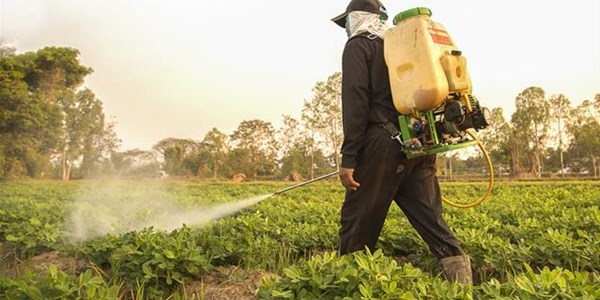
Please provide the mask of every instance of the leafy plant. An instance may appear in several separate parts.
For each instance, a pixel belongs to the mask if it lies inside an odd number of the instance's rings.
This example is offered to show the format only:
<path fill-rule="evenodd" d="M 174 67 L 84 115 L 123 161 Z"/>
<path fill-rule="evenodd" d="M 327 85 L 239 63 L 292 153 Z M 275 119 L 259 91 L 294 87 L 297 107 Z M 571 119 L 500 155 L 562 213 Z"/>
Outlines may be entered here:
<path fill-rule="evenodd" d="M 92 274 L 92 270 L 88 270 L 76 277 L 66 273 L 57 269 L 55 265 L 50 265 L 48 271 L 47 276 L 43 277 L 35 273 L 30 270 L 26 270 L 23 277 L 18 279 L 12 279 L 4 277 L 0 277 L 0 297 L 6 299 L 118 299 L 121 291 L 121 285 L 110 285 L 100 276 Z"/>

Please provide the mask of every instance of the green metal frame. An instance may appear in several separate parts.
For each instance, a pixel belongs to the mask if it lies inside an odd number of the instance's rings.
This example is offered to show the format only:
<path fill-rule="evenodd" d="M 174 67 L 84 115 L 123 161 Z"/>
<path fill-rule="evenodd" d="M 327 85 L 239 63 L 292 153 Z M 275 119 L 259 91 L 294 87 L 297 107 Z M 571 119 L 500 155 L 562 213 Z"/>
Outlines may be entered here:
<path fill-rule="evenodd" d="M 440 142 L 437 134 L 437 130 L 435 130 L 435 126 L 429 126 L 432 139 L 433 140 L 435 145 L 438 145 Z M 428 124 L 435 124 L 435 119 L 432 111 L 431 110 L 426 112 L 426 116 Z"/>
<path fill-rule="evenodd" d="M 473 140 L 463 142 L 455 144 L 448 144 L 440 142 L 437 132 L 434 126 L 429 126 L 430 132 L 434 145 L 430 146 L 424 146 L 421 150 L 415 151 L 406 149 L 405 154 L 409 159 L 425 155 L 433 155 L 476 145 L 477 145 L 477 141 Z M 403 143 L 407 144 L 412 139 L 417 137 L 417 136 L 413 129 L 409 126 L 410 116 L 402 116 L 404 115 L 398 117 L 399 126 Z M 428 111 L 424 113 L 419 113 L 426 118 L 429 124 L 435 124 L 435 120 L 433 111 Z"/>

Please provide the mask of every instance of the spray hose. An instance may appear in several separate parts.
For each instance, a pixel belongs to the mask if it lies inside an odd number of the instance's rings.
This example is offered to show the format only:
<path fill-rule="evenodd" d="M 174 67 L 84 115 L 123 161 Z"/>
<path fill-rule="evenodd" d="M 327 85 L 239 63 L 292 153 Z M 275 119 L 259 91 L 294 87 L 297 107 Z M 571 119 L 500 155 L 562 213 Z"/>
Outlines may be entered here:
<path fill-rule="evenodd" d="M 488 187 L 484 195 L 477 200 L 471 203 L 463 204 L 454 202 L 442 196 L 442 200 L 449 205 L 460 208 L 470 208 L 478 205 L 482 203 L 491 193 L 493 186 L 494 178 L 494 174 L 491 160 L 488 153 L 485 148 L 481 142 L 477 137 L 471 130 L 465 131 L 476 141 L 478 146 L 482 152 L 486 161 L 486 163 L 489 172 L 489 176 Z"/>

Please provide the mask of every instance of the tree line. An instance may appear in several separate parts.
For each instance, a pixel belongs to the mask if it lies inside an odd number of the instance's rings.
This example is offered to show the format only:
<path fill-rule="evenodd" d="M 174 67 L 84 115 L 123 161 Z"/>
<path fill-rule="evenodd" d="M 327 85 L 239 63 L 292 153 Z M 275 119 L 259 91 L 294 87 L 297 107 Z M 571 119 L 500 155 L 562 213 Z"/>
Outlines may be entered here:
<path fill-rule="evenodd" d="M 343 138 L 341 114 L 341 73 L 337 72 L 315 84 L 311 98 L 304 101 L 300 119 L 283 114 L 281 127 L 276 129 L 271 122 L 256 119 L 242 121 L 230 135 L 212 127 L 201 139 L 166 138 L 159 141 L 149 150 L 134 149 L 125 151 L 118 151 L 120 141 L 114 131 L 114 123 L 106 121 L 101 102 L 91 90 L 82 86 L 85 77 L 94 71 L 80 64 L 78 50 L 64 47 L 48 47 L 35 51 L 17 54 L 14 48 L 0 47 L 0 180 L 19 178 L 58 178 L 64 180 L 106 175 L 137 176 L 186 176 L 205 179 L 308 179 L 337 169 L 340 162 L 339 150 Z M 550 172 L 587 172 L 595 176 L 599 176 L 600 124 L 600 94 L 573 108 L 565 95 L 552 95 L 547 99 L 542 87 L 529 87 L 515 98 L 516 111 L 507 121 L 501 108 L 492 109 L 494 120 L 489 128 L 479 133 L 498 171 L 519 177 L 539 177 Z M 464 161 L 455 161 L 455 165 L 469 166 L 479 158 L 475 156 Z M 452 156 L 440 158 L 443 169 Z"/>
<path fill-rule="evenodd" d="M 132 170 L 132 172 L 147 171 L 143 169 L 154 164 L 154 169 L 160 168 L 169 175 L 189 176 L 218 179 L 240 176 L 247 180 L 266 179 L 281 179 L 300 180 L 314 177 L 337 169 L 340 162 L 339 150 L 342 139 L 341 110 L 340 100 L 341 96 L 341 73 L 332 74 L 326 81 L 318 81 L 313 89 L 313 97 L 309 100 L 304 100 L 303 108 L 300 120 L 288 115 L 282 115 L 282 126 L 276 129 L 271 122 L 256 119 L 242 121 L 234 132 L 229 135 L 214 128 L 205 134 L 202 140 L 167 138 L 156 143 L 151 151 L 134 150 L 119 154 L 121 161 L 126 162 L 121 170 Z"/>
<path fill-rule="evenodd" d="M 482 133 L 482 139 L 496 167 L 498 172 L 509 172 L 513 177 L 528 178 L 540 178 L 554 175 L 563 176 L 571 174 L 583 174 L 595 177 L 600 176 L 600 93 L 595 95 L 594 100 L 585 100 L 577 106 L 573 106 L 570 100 L 564 94 L 558 94 L 547 96 L 541 87 L 528 87 L 519 94 L 515 100 L 516 110 L 509 120 L 504 119 L 502 108 L 493 108 L 492 113 L 493 124 Z"/>
<path fill-rule="evenodd" d="M 25 177 L 38 178 L 58 177 L 68 181 L 74 170 L 82 177 L 91 175 L 96 171 L 97 163 L 105 158 L 119 143 L 113 129 L 114 124 L 107 122 L 103 110 L 102 103 L 89 88 L 80 88 L 85 77 L 93 72 L 91 68 L 81 65 L 79 61 L 79 51 L 72 48 L 47 47 L 37 51 L 17 54 L 14 48 L 0 47 L 0 179 L 8 179 Z"/>

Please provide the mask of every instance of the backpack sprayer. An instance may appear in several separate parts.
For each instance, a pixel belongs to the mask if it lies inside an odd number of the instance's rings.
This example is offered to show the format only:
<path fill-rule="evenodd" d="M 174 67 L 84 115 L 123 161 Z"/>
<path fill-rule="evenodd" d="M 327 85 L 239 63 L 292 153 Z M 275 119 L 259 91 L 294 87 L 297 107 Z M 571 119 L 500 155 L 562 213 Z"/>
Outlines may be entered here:
<path fill-rule="evenodd" d="M 395 108 L 400 114 L 398 120 L 399 130 L 390 122 L 384 126 L 391 133 L 391 138 L 398 141 L 408 159 L 426 155 L 433 155 L 477 145 L 485 157 L 489 173 L 489 182 L 485 194 L 474 202 L 465 204 L 457 203 L 442 197 L 443 201 L 452 206 L 463 208 L 473 207 L 481 203 L 490 195 L 493 185 L 493 169 L 490 157 L 482 144 L 473 131 L 487 128 L 491 121 L 491 115 L 488 109 L 481 106 L 476 98 L 471 94 L 472 88 L 470 79 L 466 66 L 466 60 L 442 24 L 433 21 L 430 17 L 432 13 L 428 8 L 419 7 L 399 13 L 394 19 L 395 26 L 386 31 L 384 39 L 384 56 L 388 67 L 393 100 Z M 276 195 L 338 174 L 337 171 L 273 193 Z"/>
<path fill-rule="evenodd" d="M 472 89 L 471 82 L 466 66 L 466 60 L 443 25 L 434 21 L 429 17 L 433 14 L 428 8 L 418 7 L 400 13 L 394 17 L 393 22 L 395 26 L 386 31 L 384 39 L 384 55 L 388 68 L 394 105 L 400 114 L 398 121 L 400 131 L 391 137 L 400 142 L 408 158 L 442 153 L 472 146 L 478 146 L 484 155 L 489 172 L 489 184 L 486 192 L 480 199 L 468 204 L 455 203 L 443 197 L 444 201 L 453 206 L 464 208 L 476 206 L 485 200 L 491 192 L 493 185 L 493 168 L 488 153 L 473 131 L 486 128 L 491 123 L 491 115 L 488 109 L 481 106 L 476 98 L 471 93 Z"/>

